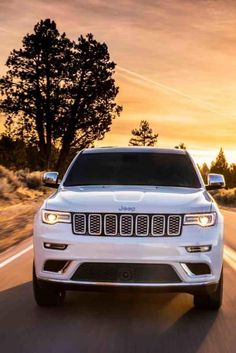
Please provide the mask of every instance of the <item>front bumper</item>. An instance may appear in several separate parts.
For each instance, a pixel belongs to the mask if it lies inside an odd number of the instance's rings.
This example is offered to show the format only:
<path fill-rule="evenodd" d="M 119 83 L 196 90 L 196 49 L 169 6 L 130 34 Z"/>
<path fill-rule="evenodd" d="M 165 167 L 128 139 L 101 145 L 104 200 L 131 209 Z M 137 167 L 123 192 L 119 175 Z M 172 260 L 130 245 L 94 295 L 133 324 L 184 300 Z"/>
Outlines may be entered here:
<path fill-rule="evenodd" d="M 133 291 L 131 290 L 140 291 L 160 293 L 176 293 L 203 294 L 210 293 L 214 292 L 217 288 L 219 282 L 201 282 L 196 284 L 194 283 L 163 284 L 153 283 L 125 283 L 103 282 L 89 282 L 66 280 L 46 279 L 38 278 L 42 286 L 45 284 L 55 288 L 59 288 L 65 290 L 97 291 Z"/>
<path fill-rule="evenodd" d="M 34 233 L 34 251 L 36 274 L 37 278 L 42 281 L 46 281 L 55 285 L 61 285 L 69 289 L 80 288 L 95 288 L 113 287 L 139 288 L 143 287 L 148 288 L 154 288 L 161 291 L 188 292 L 190 293 L 202 290 L 210 290 L 216 287 L 219 280 L 222 267 L 223 257 L 223 223 L 217 223 L 214 227 L 203 228 L 196 226 L 183 226 L 182 235 L 175 237 L 112 237 L 90 236 L 79 236 L 72 233 L 70 224 L 57 224 L 53 226 L 44 224 L 36 219 Z M 163 264 L 170 265 L 174 270 L 180 279 L 180 283 L 160 283 L 156 282 L 152 283 L 148 283 L 87 281 L 73 280 L 72 277 L 81 264 L 97 262 L 132 264 Z M 69 264 L 64 272 L 56 273 L 44 270 L 44 266 L 47 260 L 66 260 Z M 183 265 L 187 263 L 203 263 L 208 265 L 210 270 L 210 274 L 200 275 L 194 275 L 188 272 Z M 198 246 L 200 245 L 211 245 L 211 250 L 204 253 L 187 253 L 186 246 Z M 56 243 L 67 244 L 66 250 L 57 250 L 45 249 L 44 243 Z"/>

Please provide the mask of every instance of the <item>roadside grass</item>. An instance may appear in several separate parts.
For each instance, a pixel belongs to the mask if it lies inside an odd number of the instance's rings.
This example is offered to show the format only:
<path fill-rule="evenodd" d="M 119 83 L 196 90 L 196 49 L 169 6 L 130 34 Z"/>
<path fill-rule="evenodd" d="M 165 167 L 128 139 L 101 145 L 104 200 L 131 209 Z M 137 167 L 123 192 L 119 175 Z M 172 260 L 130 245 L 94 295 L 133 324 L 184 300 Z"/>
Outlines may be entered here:
<path fill-rule="evenodd" d="M 8 169 L 1 165 L 0 166 L 0 207 L 6 205 L 16 204 L 17 202 L 21 202 L 27 200 L 33 200 L 39 197 L 41 197 L 48 191 L 43 187 L 41 179 L 42 173 L 38 171 L 34 172 L 30 172 L 26 170 L 20 170 L 15 172 Z"/>
<path fill-rule="evenodd" d="M 42 205 L 43 199 L 33 200 L 35 201 L 30 200 L 19 203 L 15 205 L 11 205 L 0 209 L 0 253 L 15 245 L 19 243 L 23 240 L 31 236 L 33 232 L 33 219 L 37 209 Z"/>
<path fill-rule="evenodd" d="M 236 188 L 231 188 L 233 189 L 225 189 L 219 190 L 212 192 L 211 193 L 213 197 L 220 206 L 229 207 L 236 207 Z"/>
<path fill-rule="evenodd" d="M 30 172 L 26 170 L 12 171 L 0 165 L 0 252 L 2 252 L 32 235 L 33 221 L 34 216 L 37 210 L 41 205 L 44 199 L 49 195 L 50 190 L 42 186 L 42 172 L 37 171 L 35 172 Z"/>

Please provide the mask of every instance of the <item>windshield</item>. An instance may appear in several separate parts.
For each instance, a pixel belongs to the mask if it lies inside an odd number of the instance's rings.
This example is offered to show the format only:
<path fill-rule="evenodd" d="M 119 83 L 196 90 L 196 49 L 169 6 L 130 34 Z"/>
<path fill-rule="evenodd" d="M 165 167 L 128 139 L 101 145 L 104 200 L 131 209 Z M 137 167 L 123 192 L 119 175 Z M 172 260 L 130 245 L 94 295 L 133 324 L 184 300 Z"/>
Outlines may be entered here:
<path fill-rule="evenodd" d="M 98 153 L 80 154 L 74 162 L 64 183 L 64 186 L 102 185 L 134 185 L 157 186 L 187 187 L 190 188 L 200 188 L 201 186 L 198 176 L 190 158 L 186 154 L 163 153 L 128 153 L 130 152 L 121 153 L 116 152 L 114 153 Z"/>

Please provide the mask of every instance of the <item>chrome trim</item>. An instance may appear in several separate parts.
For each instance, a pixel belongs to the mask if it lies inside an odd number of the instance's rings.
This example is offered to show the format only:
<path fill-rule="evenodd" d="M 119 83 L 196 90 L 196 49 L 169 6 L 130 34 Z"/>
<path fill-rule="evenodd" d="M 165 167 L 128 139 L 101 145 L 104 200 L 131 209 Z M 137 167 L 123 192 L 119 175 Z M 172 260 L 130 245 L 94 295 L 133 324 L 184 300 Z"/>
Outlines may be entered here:
<path fill-rule="evenodd" d="M 152 216 L 151 225 L 151 235 L 154 236 L 161 236 L 165 235 L 166 221 L 166 217 L 163 215 L 154 215 Z M 163 229 L 162 233 L 154 233 L 154 227 L 153 222 L 154 224 L 154 218 L 157 217 L 162 218 L 163 222 Z"/>
<path fill-rule="evenodd" d="M 95 213 L 91 213 L 93 214 L 89 214 L 88 219 L 88 228 L 89 234 L 94 235 L 101 235 L 102 231 L 102 218 L 101 214 Z M 98 216 L 99 218 L 99 225 L 100 229 L 99 232 L 91 232 L 90 225 L 90 218 L 94 216 Z"/>
<path fill-rule="evenodd" d="M 84 235 L 86 232 L 86 215 L 82 213 L 75 213 L 77 214 L 73 214 L 73 229 L 75 234 L 77 234 Z M 78 216 L 83 216 L 84 222 L 84 230 L 85 231 L 81 232 L 76 231 L 75 226 L 75 217 Z"/>
<path fill-rule="evenodd" d="M 197 286 L 208 285 L 213 284 L 217 284 L 217 282 L 208 281 L 204 282 L 194 282 L 190 283 L 188 282 L 168 283 L 129 283 L 121 282 L 117 283 L 113 282 L 98 282 L 82 281 L 64 280 L 47 278 L 41 277 L 39 275 L 38 279 L 47 281 L 52 282 L 66 284 L 90 285 L 101 286 L 106 286 L 123 287 L 121 286 L 128 287 L 185 287 L 190 286 L 188 287 Z"/>
<path fill-rule="evenodd" d="M 60 274 L 65 273 L 69 267 L 71 263 L 71 260 L 68 260 L 62 269 L 59 273 Z"/>
<path fill-rule="evenodd" d="M 113 236 L 117 235 L 118 231 L 118 218 L 116 214 L 105 214 L 104 219 L 104 234 L 107 235 Z M 114 227 L 116 228 L 115 233 L 110 233 L 106 231 L 107 223 L 106 218 L 108 217 L 115 217 L 116 226 Z"/>
<path fill-rule="evenodd" d="M 181 216 L 179 215 L 170 215 L 168 216 L 167 227 L 167 234 L 170 236 L 176 236 L 180 235 L 181 231 Z M 174 217 L 179 219 L 179 225 L 178 232 L 170 232 L 170 218 L 173 218 Z"/>
<path fill-rule="evenodd" d="M 72 261 L 70 260 L 68 260 L 65 264 L 60 271 L 52 271 L 42 270 L 42 272 L 46 273 L 55 274 L 60 274 L 58 275 L 63 274 L 66 272 L 70 265 Z M 45 266 L 46 261 L 44 264 Z"/>
<path fill-rule="evenodd" d="M 212 276 L 212 273 L 208 274 L 197 275 L 191 272 L 191 271 L 188 266 L 184 263 L 180 263 L 181 266 L 187 275 L 191 278 L 197 278 L 201 276 L 201 277 L 205 277 L 207 278 Z"/>
<path fill-rule="evenodd" d="M 148 236 L 149 234 L 149 216 L 144 214 L 139 214 L 136 216 L 135 223 L 135 235 L 140 236 Z M 146 233 L 139 233 L 138 230 L 138 220 L 141 216 L 142 217 L 146 218 L 147 222 Z"/>

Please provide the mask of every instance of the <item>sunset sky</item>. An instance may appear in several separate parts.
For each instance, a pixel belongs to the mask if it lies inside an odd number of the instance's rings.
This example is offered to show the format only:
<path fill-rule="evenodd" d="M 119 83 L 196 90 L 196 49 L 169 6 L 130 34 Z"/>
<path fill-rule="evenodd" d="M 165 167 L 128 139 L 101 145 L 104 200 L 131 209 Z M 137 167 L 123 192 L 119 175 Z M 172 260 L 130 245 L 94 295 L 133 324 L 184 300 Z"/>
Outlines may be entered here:
<path fill-rule="evenodd" d="M 0 76 L 7 70 L 4 65 L 11 50 L 20 47 L 22 38 L 28 32 L 32 32 L 34 24 L 41 19 L 50 18 L 55 20 L 60 31 L 65 31 L 70 38 L 75 39 L 81 34 L 92 32 L 97 40 L 107 43 L 112 59 L 117 63 L 116 81 L 120 88 L 118 100 L 123 106 L 124 110 L 121 116 L 113 122 L 112 129 L 98 145 L 127 145 L 130 137 L 130 131 L 138 125 L 142 118 L 149 121 L 154 131 L 159 133 L 158 147 L 173 147 L 180 142 L 184 142 L 197 161 L 201 164 L 204 160 L 209 163 L 216 155 L 222 145 L 229 161 L 236 163 L 236 0 L 121 0 L 117 1 L 89 0 L 33 0 L 29 1 L 11 0 L 0 0 Z"/>

